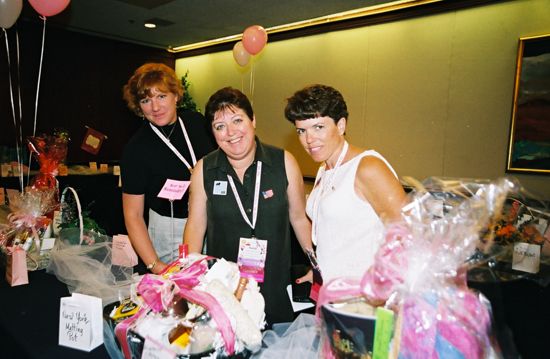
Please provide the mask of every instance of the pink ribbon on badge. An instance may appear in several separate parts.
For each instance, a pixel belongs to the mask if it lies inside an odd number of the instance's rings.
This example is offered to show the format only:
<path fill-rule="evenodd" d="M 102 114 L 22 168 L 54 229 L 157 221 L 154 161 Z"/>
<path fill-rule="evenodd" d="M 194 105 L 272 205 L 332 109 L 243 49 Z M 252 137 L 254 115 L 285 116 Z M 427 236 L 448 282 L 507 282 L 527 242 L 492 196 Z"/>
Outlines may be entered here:
<path fill-rule="evenodd" d="M 188 267 L 178 272 L 173 274 L 167 279 L 158 275 L 148 274 L 144 275 L 137 288 L 144 301 L 153 311 L 158 312 L 165 310 L 176 292 L 182 297 L 187 300 L 202 306 L 207 309 L 213 319 L 216 323 L 224 341 L 226 350 L 229 355 L 234 354 L 235 335 L 232 328 L 230 320 L 216 299 L 208 293 L 194 289 L 200 282 L 199 277 L 209 269 L 205 259 L 193 263 Z"/>

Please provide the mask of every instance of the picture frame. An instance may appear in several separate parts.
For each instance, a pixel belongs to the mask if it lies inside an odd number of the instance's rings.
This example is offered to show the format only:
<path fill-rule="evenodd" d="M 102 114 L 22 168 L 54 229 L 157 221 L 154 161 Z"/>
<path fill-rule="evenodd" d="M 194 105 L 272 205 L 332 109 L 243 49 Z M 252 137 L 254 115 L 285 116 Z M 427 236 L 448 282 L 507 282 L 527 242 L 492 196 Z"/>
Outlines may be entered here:
<path fill-rule="evenodd" d="M 541 174 L 550 174 L 550 34 L 525 37 L 519 39 L 512 114 L 509 141 L 506 172 Z"/>

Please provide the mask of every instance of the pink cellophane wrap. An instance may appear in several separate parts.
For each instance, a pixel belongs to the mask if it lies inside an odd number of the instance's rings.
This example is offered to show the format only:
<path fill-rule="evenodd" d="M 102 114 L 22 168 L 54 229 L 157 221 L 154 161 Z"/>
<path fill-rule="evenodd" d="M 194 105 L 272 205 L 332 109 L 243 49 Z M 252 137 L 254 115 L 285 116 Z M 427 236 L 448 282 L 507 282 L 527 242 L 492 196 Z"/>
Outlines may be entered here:
<path fill-rule="evenodd" d="M 422 358 L 486 358 L 495 355 L 490 336 L 491 324 L 490 305 L 483 296 L 469 289 L 466 284 L 466 271 L 472 263 L 470 259 L 478 251 L 485 251 L 491 243 L 480 241 L 480 235 L 496 215 L 500 214 L 504 202 L 509 193 L 518 189 L 518 184 L 505 178 L 494 182 L 476 183 L 472 186 L 459 182 L 453 182 L 453 190 L 444 186 L 435 191 L 433 187 L 428 191 L 425 187 L 417 188 L 410 196 L 410 203 L 403 209 L 403 222 L 388 225 L 384 243 L 376 254 L 374 264 L 365 274 L 361 282 L 363 294 L 370 303 L 378 304 L 386 302 L 386 306 L 397 310 L 401 318 L 400 337 L 399 358 L 405 359 Z M 434 197 L 434 193 L 451 193 L 453 200 L 441 201 Z"/>
<path fill-rule="evenodd" d="M 57 131 L 52 135 L 45 135 L 30 137 L 28 145 L 29 149 L 40 165 L 39 173 L 33 178 L 33 187 L 38 189 L 49 188 L 57 188 L 57 182 L 55 177 L 57 176 L 59 164 L 66 159 L 69 138 L 67 132 Z"/>

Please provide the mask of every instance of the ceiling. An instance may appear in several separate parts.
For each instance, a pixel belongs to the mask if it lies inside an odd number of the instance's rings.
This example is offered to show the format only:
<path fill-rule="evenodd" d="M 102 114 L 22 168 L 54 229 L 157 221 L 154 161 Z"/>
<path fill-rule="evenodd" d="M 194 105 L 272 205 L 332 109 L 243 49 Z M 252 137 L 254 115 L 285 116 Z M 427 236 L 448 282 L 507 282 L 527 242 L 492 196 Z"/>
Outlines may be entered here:
<path fill-rule="evenodd" d="M 345 11 L 358 9 L 390 2 L 381 0 L 211 0 L 72 0 L 67 8 L 59 14 L 48 18 L 46 24 L 92 35 L 159 48 L 173 48 L 242 33 L 245 28 L 251 25 L 261 25 L 266 28 L 329 15 Z M 38 20 L 38 14 L 26 1 L 21 17 Z M 145 28 L 144 23 L 153 19 L 159 25 L 154 29 Z"/>

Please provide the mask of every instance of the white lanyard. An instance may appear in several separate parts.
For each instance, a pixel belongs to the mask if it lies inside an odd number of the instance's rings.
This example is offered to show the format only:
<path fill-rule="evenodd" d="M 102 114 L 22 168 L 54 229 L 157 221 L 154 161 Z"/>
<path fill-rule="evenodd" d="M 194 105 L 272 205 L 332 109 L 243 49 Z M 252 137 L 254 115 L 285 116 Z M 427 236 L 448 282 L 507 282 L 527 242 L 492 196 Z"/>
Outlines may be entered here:
<path fill-rule="evenodd" d="M 262 167 L 262 162 L 257 160 L 257 165 L 255 185 L 254 196 L 253 210 L 252 219 L 252 224 L 247 216 L 245 211 L 241 200 L 236 188 L 233 178 L 229 175 L 227 175 L 228 180 L 242 216 L 248 225 L 254 230 L 257 218 L 258 211 L 259 195 Z"/>
<path fill-rule="evenodd" d="M 348 142 L 345 140 L 342 150 L 332 171 L 329 178 L 327 178 L 325 169 L 326 167 L 326 162 L 319 168 L 314 185 L 314 189 L 324 176 L 325 177 L 320 186 L 317 190 L 318 191 L 317 195 L 313 198 L 313 207 L 312 230 L 312 240 L 314 244 L 317 244 L 317 227 L 319 211 L 319 207 L 321 200 L 325 193 L 327 189 L 331 188 L 335 178 L 336 172 L 341 165 L 348 150 L 349 146 Z"/>
<path fill-rule="evenodd" d="M 178 117 L 179 124 L 182 129 L 190 154 L 191 154 L 193 166 L 191 166 L 187 160 L 183 156 L 173 145 L 159 130 L 158 128 L 151 123 L 149 123 L 152 129 L 157 135 L 172 151 L 186 166 L 191 173 L 193 168 L 197 161 L 194 151 L 187 132 L 184 125 L 182 120 Z"/>

